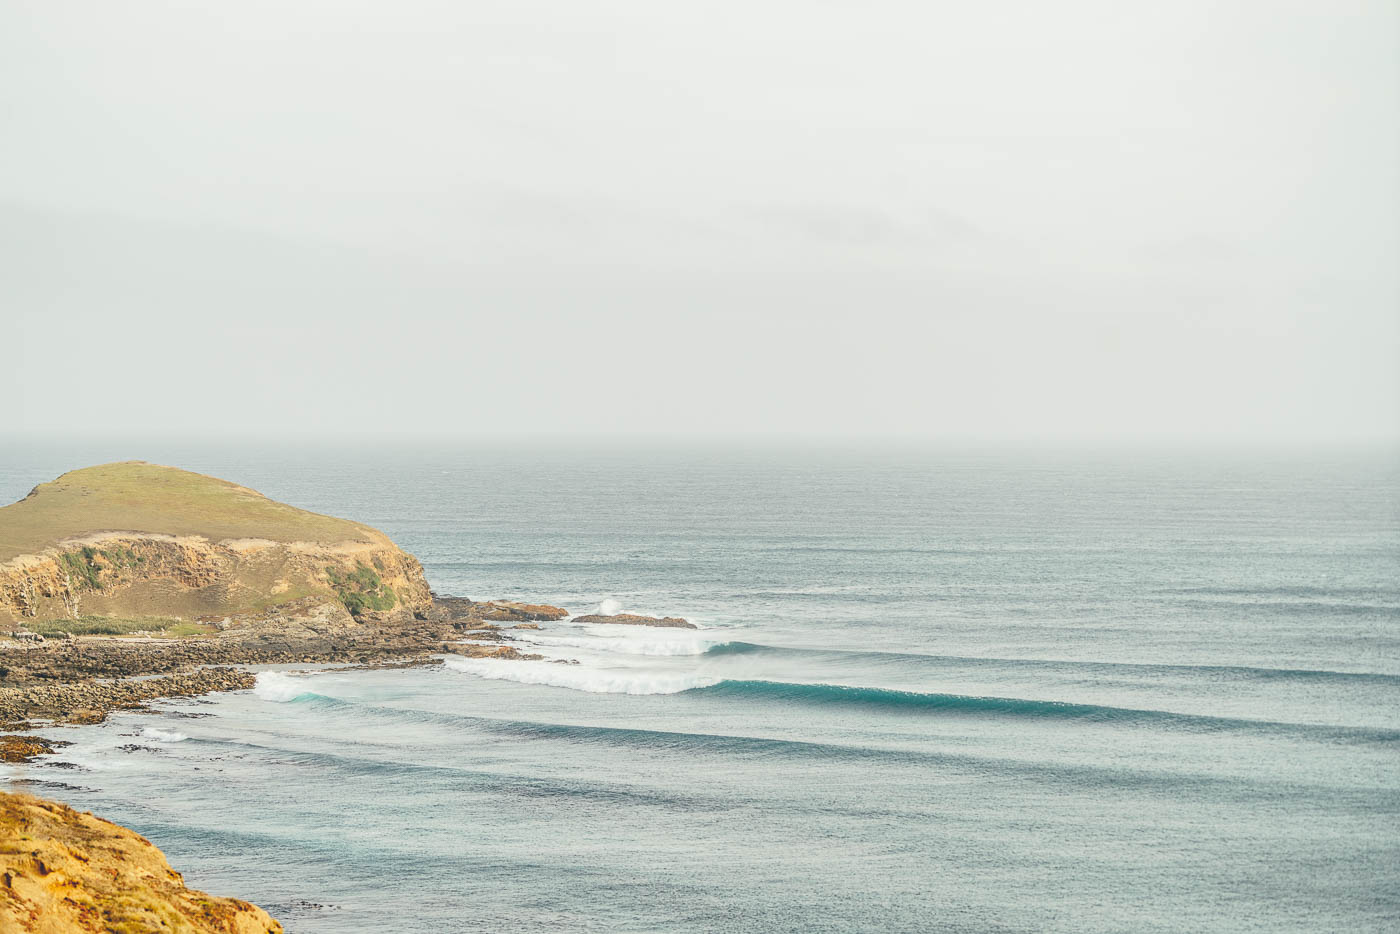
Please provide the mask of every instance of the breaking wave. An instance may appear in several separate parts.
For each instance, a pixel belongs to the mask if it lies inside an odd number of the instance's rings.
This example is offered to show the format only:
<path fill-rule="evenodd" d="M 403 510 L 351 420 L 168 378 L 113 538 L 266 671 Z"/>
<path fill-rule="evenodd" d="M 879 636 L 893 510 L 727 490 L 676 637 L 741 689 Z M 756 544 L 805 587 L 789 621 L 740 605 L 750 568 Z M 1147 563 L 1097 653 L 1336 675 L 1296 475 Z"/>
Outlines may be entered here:
<path fill-rule="evenodd" d="M 542 647 L 580 648 L 620 654 L 663 657 L 670 656 L 692 656 L 706 654 L 724 642 L 699 636 L 689 631 L 682 630 L 675 634 L 649 633 L 645 635 L 606 633 L 600 631 L 621 628 L 602 625 L 588 629 L 599 634 L 590 636 L 561 636 L 531 633 L 517 637 L 523 642 Z"/>
<path fill-rule="evenodd" d="M 315 695 L 309 689 L 307 677 L 292 675 L 281 672 L 262 672 L 257 675 L 253 693 L 262 700 L 281 703 L 294 701 L 302 697 Z"/>
<path fill-rule="evenodd" d="M 515 681 L 520 683 L 560 687 L 593 693 L 629 694 L 638 695 L 671 694 L 717 684 L 721 679 L 687 672 L 662 672 L 639 669 L 603 669 L 541 661 L 506 661 L 450 656 L 443 662 L 449 670 L 475 675 L 486 679 Z"/>

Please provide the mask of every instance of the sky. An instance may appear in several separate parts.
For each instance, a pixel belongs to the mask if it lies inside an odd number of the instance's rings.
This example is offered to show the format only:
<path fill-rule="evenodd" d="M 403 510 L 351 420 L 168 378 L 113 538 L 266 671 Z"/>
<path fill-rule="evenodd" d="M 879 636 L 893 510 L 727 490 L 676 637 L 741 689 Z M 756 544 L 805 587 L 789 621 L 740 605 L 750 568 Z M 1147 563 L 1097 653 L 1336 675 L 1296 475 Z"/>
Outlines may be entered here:
<path fill-rule="evenodd" d="M 993 3 L 814 0 L 655 2 L 245 0 L 229 3 L 8 0 L 0 10 L 0 436 L 137 434 L 359 438 L 624 437 L 1349 442 L 1400 439 L 1400 9 L 1392 0 Z"/>

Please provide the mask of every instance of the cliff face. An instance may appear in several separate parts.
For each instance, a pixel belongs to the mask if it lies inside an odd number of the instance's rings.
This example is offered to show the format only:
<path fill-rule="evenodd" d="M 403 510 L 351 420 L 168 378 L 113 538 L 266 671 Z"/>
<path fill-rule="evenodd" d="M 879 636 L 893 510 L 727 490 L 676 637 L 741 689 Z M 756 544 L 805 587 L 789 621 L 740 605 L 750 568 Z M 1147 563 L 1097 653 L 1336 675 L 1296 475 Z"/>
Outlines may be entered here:
<path fill-rule="evenodd" d="M 75 471 L 37 489 L 25 500 L 0 510 L 0 559 L 0 599 L 0 623 L 90 615 L 112 616 L 218 617 L 254 612 L 312 595 L 335 599 L 354 615 L 367 619 L 405 618 L 426 613 L 432 601 L 420 564 L 380 532 L 363 525 L 301 511 L 221 480 L 136 462 Z"/>
<path fill-rule="evenodd" d="M 159 849 L 132 831 L 67 806 L 21 794 L 0 792 L 0 930 L 41 934 L 64 932 L 117 932 L 121 934 L 158 930 L 191 934 L 281 934 L 283 927 L 262 909 L 237 899 L 216 897 L 185 887 L 182 875 L 172 869 Z"/>

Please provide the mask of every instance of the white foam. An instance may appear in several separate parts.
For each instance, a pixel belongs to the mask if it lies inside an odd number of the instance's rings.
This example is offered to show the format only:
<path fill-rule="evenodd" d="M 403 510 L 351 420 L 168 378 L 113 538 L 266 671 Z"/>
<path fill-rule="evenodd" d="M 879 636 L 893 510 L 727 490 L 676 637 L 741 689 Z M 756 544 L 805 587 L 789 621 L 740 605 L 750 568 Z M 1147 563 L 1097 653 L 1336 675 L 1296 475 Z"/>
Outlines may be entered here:
<path fill-rule="evenodd" d="M 256 696 L 263 700 L 281 703 L 292 701 L 309 692 L 306 677 L 301 677 L 281 672 L 261 672 L 256 677 L 256 681 L 253 691 Z"/>
<path fill-rule="evenodd" d="M 606 632 L 619 628 L 606 624 L 581 627 L 593 635 L 565 636 L 530 632 L 517 635 L 520 641 L 542 647 L 569 647 L 629 655 L 654 656 L 690 656 L 701 655 L 724 640 L 703 638 L 690 632 L 663 635 L 654 632 L 649 634 Z"/>
<path fill-rule="evenodd" d="M 186 735 L 173 730 L 166 730 L 154 727 L 146 727 L 141 731 L 141 736 L 158 742 L 180 742 L 189 738 Z"/>
<path fill-rule="evenodd" d="M 598 606 L 595 611 L 595 615 L 602 615 L 611 616 L 618 615 L 622 610 L 622 604 L 617 600 L 613 598 L 605 598 Z"/>
<path fill-rule="evenodd" d="M 720 679 L 687 672 L 665 672 L 643 669 L 604 669 L 547 662 L 497 659 L 475 659 L 451 656 L 444 663 L 448 669 L 488 679 L 516 681 L 520 683 L 553 686 L 594 693 L 614 693 L 639 695 L 670 694 L 718 683 Z"/>

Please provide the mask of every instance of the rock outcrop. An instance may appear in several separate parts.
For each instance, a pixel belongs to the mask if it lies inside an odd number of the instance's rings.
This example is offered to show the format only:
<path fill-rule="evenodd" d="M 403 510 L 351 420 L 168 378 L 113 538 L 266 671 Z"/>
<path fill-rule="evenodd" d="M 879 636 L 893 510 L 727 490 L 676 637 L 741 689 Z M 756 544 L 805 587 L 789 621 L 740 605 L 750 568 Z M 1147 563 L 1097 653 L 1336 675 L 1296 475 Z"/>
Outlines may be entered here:
<path fill-rule="evenodd" d="M 333 598 L 355 617 L 374 620 L 423 616 L 432 600 L 420 563 L 376 529 L 280 504 L 236 484 L 172 468 L 132 462 L 76 470 L 37 488 L 22 501 L 0 509 L 0 625 L 47 619 L 114 616 L 154 616 L 215 619 L 249 613 L 312 596 Z"/>
<path fill-rule="evenodd" d="M 259 907 L 236 899 L 215 897 L 187 888 L 180 873 L 173 870 L 160 850 L 135 832 L 63 805 L 26 795 L 0 792 L 0 931 L 51 934 L 62 932 L 111 932 L 115 934 L 160 931 L 187 934 L 281 934 L 283 927 Z"/>
<path fill-rule="evenodd" d="M 574 617 L 571 621 L 577 623 L 611 624 L 628 625 L 638 625 L 655 627 L 697 629 L 699 628 L 681 617 L 667 617 L 661 618 L 631 614 L 617 614 L 613 615 L 591 614 Z"/>
<path fill-rule="evenodd" d="M 70 742 L 52 740 L 38 736 L 12 735 L 0 735 L 0 762 L 15 764 L 35 761 L 40 756 L 52 755 L 60 748 L 71 745 Z"/>
<path fill-rule="evenodd" d="M 432 611 L 428 617 L 454 623 L 520 623 L 563 620 L 570 615 L 568 610 L 560 607 L 542 604 L 529 604 L 502 600 L 476 601 L 463 597 L 441 596 L 434 595 Z"/>

